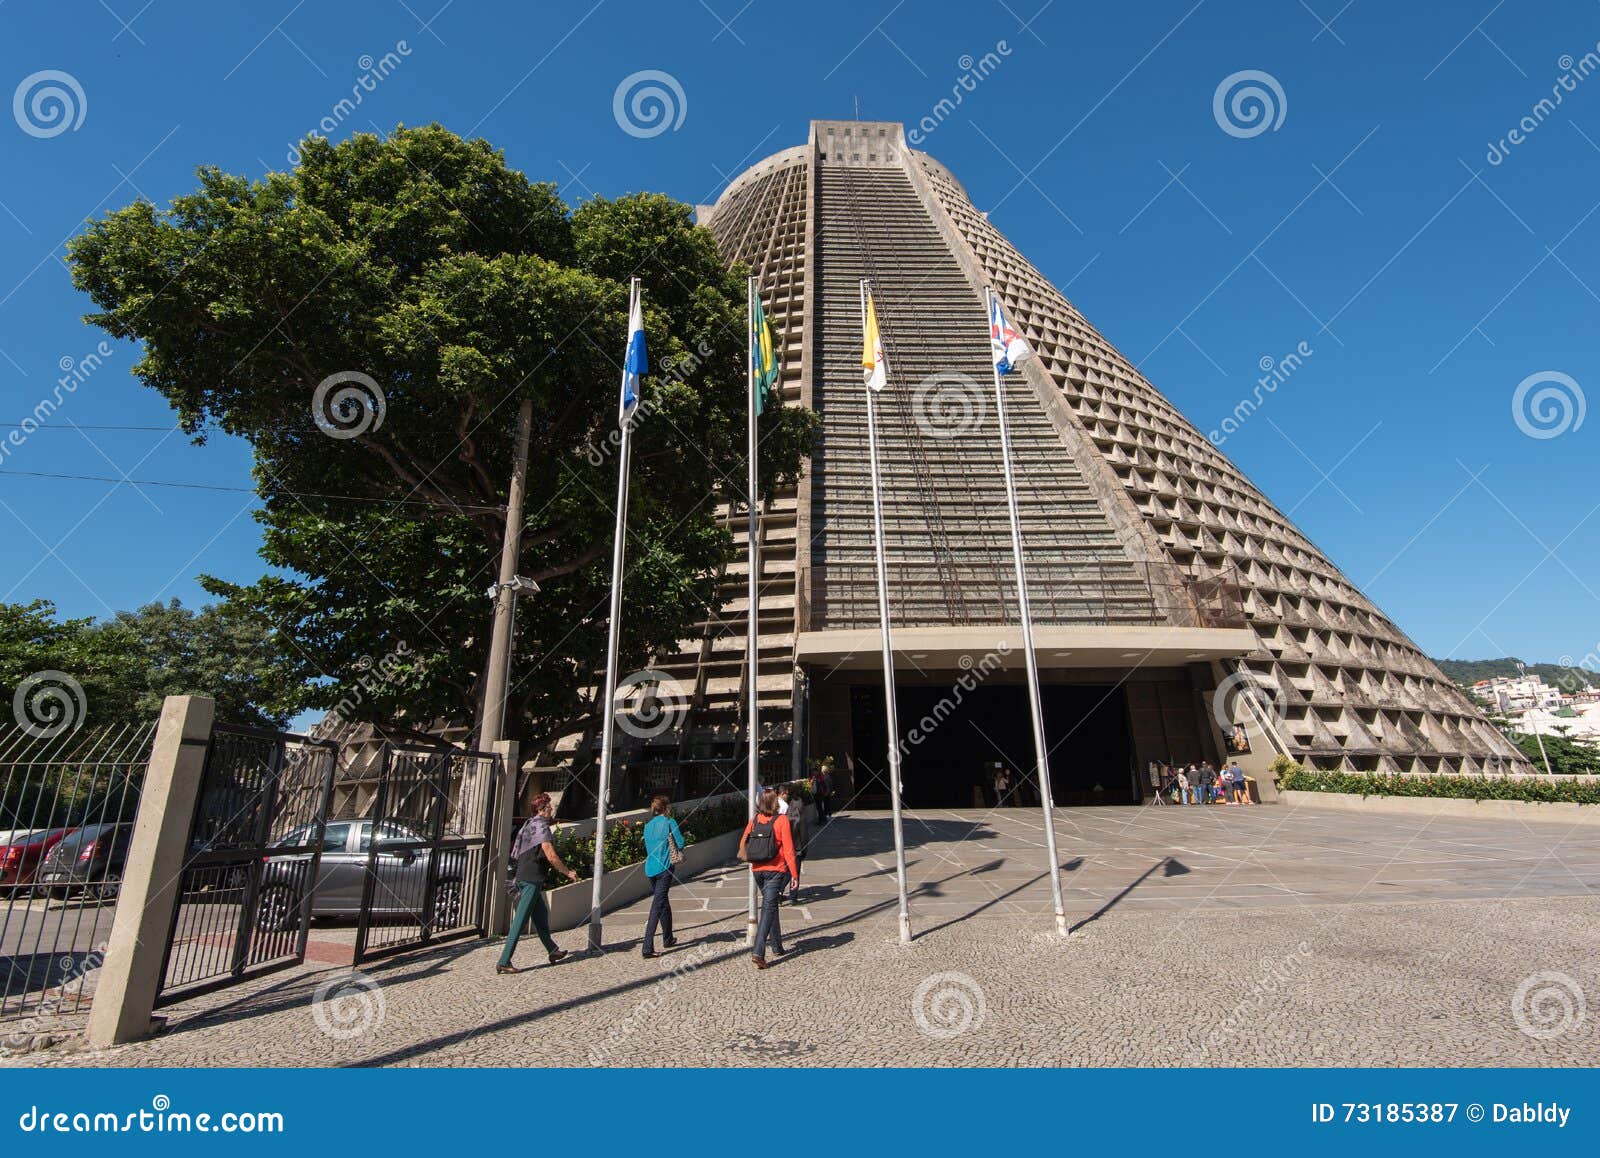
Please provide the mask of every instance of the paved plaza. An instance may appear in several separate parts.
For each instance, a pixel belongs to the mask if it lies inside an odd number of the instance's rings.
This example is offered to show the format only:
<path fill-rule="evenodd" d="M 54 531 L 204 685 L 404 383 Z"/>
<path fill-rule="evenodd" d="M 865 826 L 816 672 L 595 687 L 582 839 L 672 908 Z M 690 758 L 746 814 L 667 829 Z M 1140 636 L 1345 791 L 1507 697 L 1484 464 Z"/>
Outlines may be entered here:
<path fill-rule="evenodd" d="M 790 955 L 758 974 L 743 953 L 745 870 L 731 863 L 674 890 L 680 946 L 652 962 L 638 956 L 645 904 L 610 915 L 604 927 L 608 952 L 547 967 L 535 938 L 523 942 L 518 976 L 494 975 L 497 947 L 475 942 L 367 965 L 361 977 L 319 961 L 171 1009 L 168 1032 L 150 1041 L 96 1053 L 70 1043 L 12 1061 L 29 1065 L 1038 1065 L 1596 1065 L 1600 1049 L 1600 829 L 1547 823 L 1429 818 L 1267 806 L 1061 809 L 1058 830 L 1072 938 L 1055 937 L 1037 811 L 922 811 L 906 817 L 914 944 L 897 943 L 893 836 L 887 813 L 844 814 L 816 834 L 804 868 L 801 904 L 782 913 Z M 313 939 L 335 945 L 347 931 L 318 924 Z M 581 928 L 556 938 L 575 951 L 586 943 Z"/>

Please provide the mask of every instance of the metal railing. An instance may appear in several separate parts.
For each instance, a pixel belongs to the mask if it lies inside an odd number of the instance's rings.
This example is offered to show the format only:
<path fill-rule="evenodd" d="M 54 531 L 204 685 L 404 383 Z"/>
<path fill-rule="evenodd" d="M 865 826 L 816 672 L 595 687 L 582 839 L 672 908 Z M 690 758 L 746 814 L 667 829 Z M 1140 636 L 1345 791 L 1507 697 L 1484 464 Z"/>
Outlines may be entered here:
<path fill-rule="evenodd" d="M 155 726 L 152 722 L 80 729 L 55 737 L 41 737 L 23 727 L 0 731 L 0 969 L 0 1018 L 75 1012 L 85 1004 L 84 976 L 102 962 L 113 922 L 122 873 L 147 768 Z M 10 1034 L 22 1032 L 8 1024 Z"/>

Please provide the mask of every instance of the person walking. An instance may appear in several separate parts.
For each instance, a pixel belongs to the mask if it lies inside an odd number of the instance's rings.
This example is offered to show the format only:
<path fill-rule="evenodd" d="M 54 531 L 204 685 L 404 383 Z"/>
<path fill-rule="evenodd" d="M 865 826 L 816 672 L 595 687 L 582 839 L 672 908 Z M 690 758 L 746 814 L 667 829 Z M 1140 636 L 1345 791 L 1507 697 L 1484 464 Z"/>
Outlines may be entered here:
<path fill-rule="evenodd" d="M 1248 788 L 1244 771 L 1236 759 L 1231 766 L 1232 787 L 1234 802 L 1241 805 L 1249 803 Z"/>
<path fill-rule="evenodd" d="M 1178 767 L 1176 778 L 1179 802 L 1185 805 L 1193 804 L 1188 776 L 1182 767 Z"/>
<path fill-rule="evenodd" d="M 755 942 L 752 948 L 752 960 L 758 970 L 766 969 L 769 963 L 765 952 L 770 948 L 773 956 L 784 956 L 779 909 L 780 898 L 786 888 L 798 889 L 799 871 L 789 817 L 780 814 L 778 792 L 768 789 L 763 791 L 757 804 L 757 815 L 748 822 L 740 841 L 738 858 L 749 863 L 762 901 Z"/>
<path fill-rule="evenodd" d="M 827 771 L 825 765 L 819 764 L 812 774 L 812 788 L 814 800 L 817 811 L 817 818 L 819 825 L 826 822 L 827 816 L 827 801 L 829 788 Z"/>
<path fill-rule="evenodd" d="M 551 824 L 553 805 L 549 793 L 540 793 L 531 803 L 532 814 L 519 831 L 511 848 L 511 858 L 515 864 L 515 881 L 518 892 L 518 902 L 496 970 L 497 974 L 514 974 L 522 971 L 512 965 L 513 954 L 530 916 L 536 932 L 548 955 L 549 964 L 555 965 L 570 955 L 556 945 L 550 933 L 548 910 L 542 894 L 544 867 L 540 859 L 575 884 L 578 874 L 566 866 L 555 849 Z"/>
<path fill-rule="evenodd" d="M 790 784 L 786 783 L 778 787 L 780 815 L 786 817 L 790 825 L 791 838 L 794 844 L 796 865 L 803 865 L 806 843 L 804 813 L 804 802 L 794 795 Z"/>
<path fill-rule="evenodd" d="M 655 959 L 655 935 L 659 924 L 663 947 L 670 949 L 678 943 L 673 934 L 673 920 L 669 892 L 675 881 L 672 868 L 680 860 L 687 843 L 677 822 L 671 815 L 670 800 L 666 795 L 656 795 L 651 800 L 651 818 L 644 826 L 643 835 L 646 851 L 645 874 L 651 885 L 652 899 L 642 942 L 642 956 L 646 959 Z"/>

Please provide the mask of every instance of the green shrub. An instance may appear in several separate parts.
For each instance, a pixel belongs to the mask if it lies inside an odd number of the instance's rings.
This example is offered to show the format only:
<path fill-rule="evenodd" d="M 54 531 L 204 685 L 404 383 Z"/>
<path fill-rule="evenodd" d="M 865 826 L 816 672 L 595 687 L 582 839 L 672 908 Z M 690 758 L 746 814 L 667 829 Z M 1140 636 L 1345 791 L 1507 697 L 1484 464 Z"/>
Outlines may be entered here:
<path fill-rule="evenodd" d="M 1480 800 L 1504 800 L 1600 804 L 1600 782 L 1590 781 L 1536 779 L 1532 778 L 1435 774 L 1411 776 L 1306 770 L 1298 765 L 1281 777 L 1279 788 L 1287 790 L 1310 792 L 1345 793 L 1367 796 L 1444 797 Z"/>

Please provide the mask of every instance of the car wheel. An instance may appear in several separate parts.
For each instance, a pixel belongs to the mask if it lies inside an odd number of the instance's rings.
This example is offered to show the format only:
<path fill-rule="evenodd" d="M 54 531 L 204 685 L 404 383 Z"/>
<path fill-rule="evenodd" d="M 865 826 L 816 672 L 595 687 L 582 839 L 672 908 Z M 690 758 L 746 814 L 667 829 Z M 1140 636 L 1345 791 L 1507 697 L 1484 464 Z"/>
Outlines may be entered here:
<path fill-rule="evenodd" d="M 298 924 L 300 901 L 295 889 L 288 885 L 276 884 L 264 887 L 257 902 L 256 927 L 262 932 L 285 932 L 293 930 Z"/>
<path fill-rule="evenodd" d="M 455 929 L 462 923 L 463 903 L 462 887 L 460 880 L 448 879 L 438 882 L 434 900 L 433 927 L 435 931 Z"/>
<path fill-rule="evenodd" d="M 90 897 L 99 902 L 109 902 L 117 900 L 120 890 L 120 878 L 107 880 L 85 889 L 86 896 Z"/>

